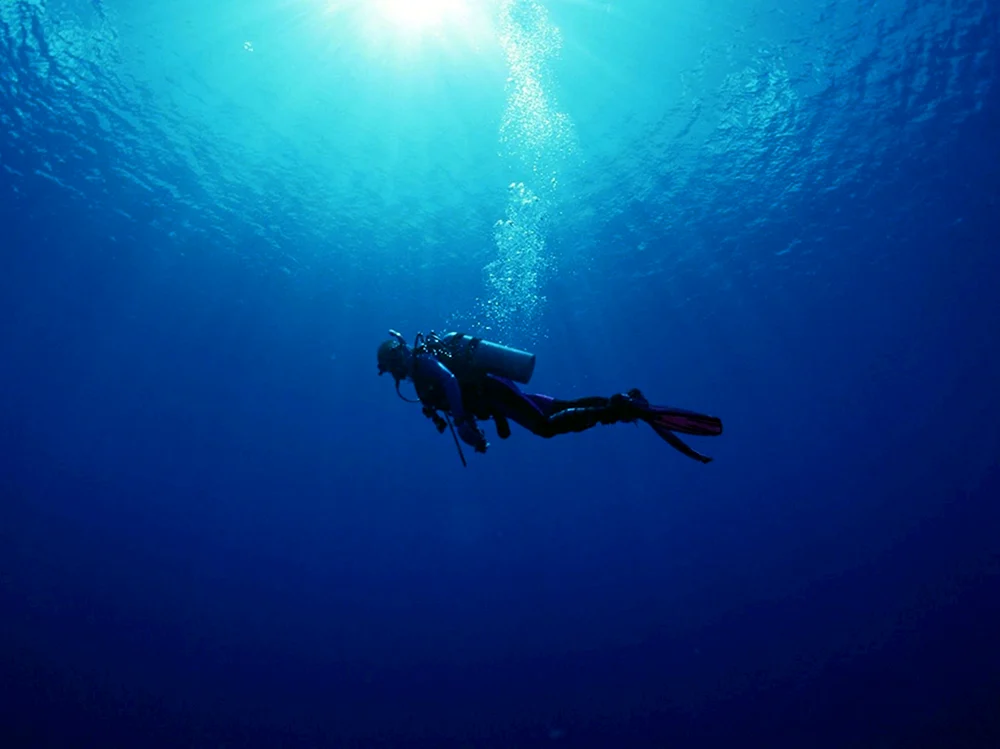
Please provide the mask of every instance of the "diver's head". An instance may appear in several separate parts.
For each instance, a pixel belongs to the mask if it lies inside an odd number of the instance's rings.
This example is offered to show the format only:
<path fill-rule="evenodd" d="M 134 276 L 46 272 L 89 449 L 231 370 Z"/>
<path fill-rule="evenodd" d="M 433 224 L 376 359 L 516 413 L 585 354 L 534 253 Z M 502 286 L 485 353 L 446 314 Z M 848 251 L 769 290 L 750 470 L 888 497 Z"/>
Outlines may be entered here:
<path fill-rule="evenodd" d="M 397 383 L 405 379 L 409 373 L 409 363 L 410 353 L 409 348 L 397 333 L 379 345 L 377 354 L 379 375 L 389 372 Z"/>

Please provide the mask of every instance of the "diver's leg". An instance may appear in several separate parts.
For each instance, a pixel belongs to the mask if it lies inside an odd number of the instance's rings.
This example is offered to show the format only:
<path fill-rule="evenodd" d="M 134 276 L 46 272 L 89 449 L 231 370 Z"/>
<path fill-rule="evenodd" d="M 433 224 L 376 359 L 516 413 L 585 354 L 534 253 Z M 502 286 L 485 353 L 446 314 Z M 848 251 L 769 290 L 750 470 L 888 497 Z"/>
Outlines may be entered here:
<path fill-rule="evenodd" d="M 582 398 L 572 401 L 560 401 L 561 408 L 549 416 L 549 429 L 555 434 L 584 431 L 598 425 L 606 425 L 624 422 L 633 422 L 644 416 L 644 403 L 636 401 L 629 396 L 619 394 L 609 398 L 600 396 Z"/>
<path fill-rule="evenodd" d="M 557 399 L 546 395 L 525 393 L 510 380 L 490 376 L 485 384 L 484 393 L 494 410 L 535 434 L 547 438 L 567 433 L 584 431 L 598 425 L 634 421 L 644 417 L 647 403 L 638 391 L 608 397 L 598 396 L 585 397 L 573 400 Z"/>
<path fill-rule="evenodd" d="M 610 424 L 634 420 L 642 416 L 641 407 L 626 395 L 620 395 L 609 398 L 601 396 L 589 397 L 572 400 L 556 399 L 546 395 L 524 393 L 513 383 L 501 378 L 490 378 L 486 388 L 487 397 L 495 406 L 495 410 L 537 435 L 547 438 L 566 433 L 584 431 L 600 424 Z"/>
<path fill-rule="evenodd" d="M 641 420 L 649 424 L 657 434 L 675 449 L 689 457 L 703 463 L 711 462 L 711 458 L 694 450 L 672 433 L 672 428 L 692 434 L 713 435 L 722 433 L 721 422 L 715 418 L 679 409 L 651 406 L 639 390 L 634 389 L 608 398 L 599 396 L 568 400 L 556 399 L 545 395 L 524 393 L 512 382 L 498 378 L 489 378 L 493 381 L 487 385 L 488 397 L 495 410 L 537 435 L 548 438 L 561 434 L 584 431 L 598 425 Z"/>
<path fill-rule="evenodd" d="M 503 378 L 489 377 L 484 387 L 484 394 L 495 412 L 516 423 L 536 435 L 546 438 L 573 431 L 580 431 L 600 423 L 598 419 L 603 410 L 599 407 L 576 407 L 577 402 L 556 399 L 546 395 L 525 393 L 514 383 Z M 606 407 L 609 399 L 583 399 L 588 403 Z"/>
<path fill-rule="evenodd" d="M 483 387 L 484 400 L 488 402 L 498 428 L 498 435 L 502 432 L 509 436 L 509 419 L 538 436 L 550 436 L 545 434 L 548 413 L 553 409 L 554 399 L 547 396 L 523 393 L 516 384 L 504 378 L 490 376 L 486 380 Z"/>

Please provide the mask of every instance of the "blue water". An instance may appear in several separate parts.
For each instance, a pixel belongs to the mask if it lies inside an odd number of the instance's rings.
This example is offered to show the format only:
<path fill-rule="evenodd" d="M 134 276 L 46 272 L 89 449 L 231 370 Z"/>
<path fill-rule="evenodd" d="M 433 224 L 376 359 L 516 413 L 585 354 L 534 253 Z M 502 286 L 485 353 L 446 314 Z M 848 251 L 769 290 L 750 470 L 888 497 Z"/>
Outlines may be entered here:
<path fill-rule="evenodd" d="M 0 15 L 0 741 L 4 748 L 456 747 L 964 747 L 1000 747 L 1000 56 L 1000 11 L 987 0 L 826 1 L 466 0 L 401 8 L 385 0 L 170 0 L 3 0 Z M 375 348 L 388 331 L 470 330 L 538 353 L 531 389 L 569 398 L 641 387 L 651 400 L 721 415 L 726 434 L 690 442 L 716 459 L 705 467 L 673 452 L 647 429 L 621 425 L 545 441 L 520 430 L 461 467 L 452 443 L 376 375 Z"/>

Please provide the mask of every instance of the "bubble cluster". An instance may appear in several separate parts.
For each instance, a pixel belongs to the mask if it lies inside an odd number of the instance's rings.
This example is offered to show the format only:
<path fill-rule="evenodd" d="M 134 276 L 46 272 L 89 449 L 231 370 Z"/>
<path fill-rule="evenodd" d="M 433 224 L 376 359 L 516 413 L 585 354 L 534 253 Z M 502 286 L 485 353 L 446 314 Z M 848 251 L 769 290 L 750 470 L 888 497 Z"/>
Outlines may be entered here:
<path fill-rule="evenodd" d="M 505 217 L 494 225 L 494 237 L 498 253 L 497 258 L 486 267 L 487 282 L 493 293 L 484 303 L 486 316 L 493 324 L 506 331 L 517 331 L 523 335 L 537 320 L 544 298 L 540 293 L 542 282 L 549 268 L 545 235 L 546 211 L 542 201 L 525 183 L 514 183 L 509 186 L 509 195 Z"/>

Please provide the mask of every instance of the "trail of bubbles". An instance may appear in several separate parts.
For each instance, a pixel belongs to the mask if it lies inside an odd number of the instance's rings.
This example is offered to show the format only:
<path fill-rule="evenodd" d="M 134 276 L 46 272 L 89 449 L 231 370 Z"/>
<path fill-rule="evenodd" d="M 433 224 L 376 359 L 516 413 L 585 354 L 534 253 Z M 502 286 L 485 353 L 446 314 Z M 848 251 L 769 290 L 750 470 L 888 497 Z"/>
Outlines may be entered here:
<path fill-rule="evenodd" d="M 499 19 L 499 40 L 508 62 L 507 103 L 500 127 L 499 138 L 508 168 L 516 177 L 509 187 L 506 215 L 496 223 L 494 234 L 498 257 L 485 268 L 490 296 L 481 302 L 481 312 L 490 325 L 521 337 L 533 337 L 545 300 L 540 290 L 553 264 L 546 251 L 546 224 L 564 163 L 575 151 L 575 133 L 570 117 L 557 110 L 547 82 L 549 61 L 559 52 L 561 41 L 559 30 L 550 23 L 546 9 L 534 0 L 502 0 Z"/>
<path fill-rule="evenodd" d="M 495 224 L 494 231 L 495 243 L 499 251 L 497 258 L 485 268 L 493 293 L 484 303 L 484 316 L 494 325 L 523 334 L 536 321 L 544 298 L 539 292 L 542 281 L 550 266 L 545 250 L 546 245 L 544 228 L 545 216 L 544 207 L 539 197 L 523 183 L 510 184 L 506 217 Z"/>

